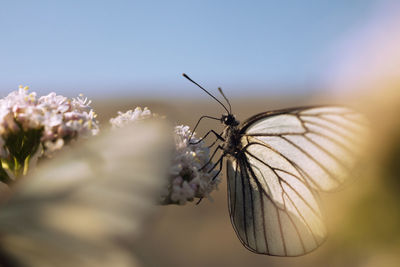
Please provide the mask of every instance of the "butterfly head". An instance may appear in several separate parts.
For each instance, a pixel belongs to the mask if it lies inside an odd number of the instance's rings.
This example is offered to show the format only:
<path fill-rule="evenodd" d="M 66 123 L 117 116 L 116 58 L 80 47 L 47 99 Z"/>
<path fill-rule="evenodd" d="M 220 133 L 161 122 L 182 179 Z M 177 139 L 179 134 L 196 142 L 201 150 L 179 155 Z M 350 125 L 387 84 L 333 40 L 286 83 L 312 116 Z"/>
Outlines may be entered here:
<path fill-rule="evenodd" d="M 222 123 L 227 126 L 235 126 L 239 125 L 239 121 L 237 120 L 236 119 L 234 115 L 232 114 L 228 114 L 226 115 L 222 115 L 221 120 Z"/>

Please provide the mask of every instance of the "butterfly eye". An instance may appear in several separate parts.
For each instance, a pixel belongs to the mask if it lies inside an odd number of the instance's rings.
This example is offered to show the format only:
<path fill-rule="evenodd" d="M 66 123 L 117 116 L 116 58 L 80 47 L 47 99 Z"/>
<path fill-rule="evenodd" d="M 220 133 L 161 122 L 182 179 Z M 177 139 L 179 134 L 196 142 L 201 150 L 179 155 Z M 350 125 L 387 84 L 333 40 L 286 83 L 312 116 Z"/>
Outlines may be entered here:
<path fill-rule="evenodd" d="M 228 115 L 222 115 L 221 119 L 219 120 L 225 124 L 227 124 L 228 120 Z"/>
<path fill-rule="evenodd" d="M 224 124 L 232 126 L 234 126 L 238 125 L 238 123 L 235 118 L 232 114 L 227 114 L 229 115 L 225 115 L 224 114 L 223 119 Z"/>

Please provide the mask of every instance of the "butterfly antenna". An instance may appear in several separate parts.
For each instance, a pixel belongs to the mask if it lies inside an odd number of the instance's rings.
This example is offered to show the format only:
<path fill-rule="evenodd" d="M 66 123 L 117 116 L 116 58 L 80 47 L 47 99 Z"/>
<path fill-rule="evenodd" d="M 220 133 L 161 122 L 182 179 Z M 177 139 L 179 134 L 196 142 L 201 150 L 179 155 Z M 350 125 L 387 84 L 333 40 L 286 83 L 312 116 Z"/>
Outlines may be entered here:
<path fill-rule="evenodd" d="M 223 92 L 221 87 L 218 87 L 218 89 L 220 93 L 226 101 L 229 107 L 229 114 L 232 114 L 232 110 L 231 105 L 228 99 Z"/>
<path fill-rule="evenodd" d="M 196 82 L 192 80 L 189 76 L 184 73 L 181 75 L 196 85 L 210 96 L 215 100 L 229 113 L 230 113 L 229 111 L 224 104 L 215 97 L 205 89 Z"/>

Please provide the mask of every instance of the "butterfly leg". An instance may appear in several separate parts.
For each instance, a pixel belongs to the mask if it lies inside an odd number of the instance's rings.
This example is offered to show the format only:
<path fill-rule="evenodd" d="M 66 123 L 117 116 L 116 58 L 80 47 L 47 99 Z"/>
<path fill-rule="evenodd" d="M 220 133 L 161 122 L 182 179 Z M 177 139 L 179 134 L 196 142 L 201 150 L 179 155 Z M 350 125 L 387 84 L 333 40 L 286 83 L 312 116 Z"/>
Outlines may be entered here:
<path fill-rule="evenodd" d="M 223 154 L 220 158 L 213 166 L 209 171 L 210 172 L 214 169 L 215 169 L 218 164 L 219 164 L 219 169 L 212 179 L 210 180 L 213 181 L 214 181 L 218 175 L 219 175 L 222 170 L 223 164 L 223 159 L 225 156 L 225 154 Z"/>
<path fill-rule="evenodd" d="M 190 142 L 191 145 L 200 143 L 202 141 L 211 133 L 213 133 L 217 138 L 217 139 L 213 144 L 213 145 L 208 147 L 211 147 L 219 140 L 224 141 L 226 140 L 220 135 L 223 133 L 219 134 L 213 130 L 211 130 L 209 131 L 201 138 L 198 141 L 194 142 Z M 189 141 L 191 138 L 190 136 Z M 194 130 L 192 133 L 193 134 Z"/>
<path fill-rule="evenodd" d="M 223 165 L 223 159 L 225 155 L 224 153 L 220 158 L 213 166 L 209 171 L 210 172 L 214 169 L 215 169 L 218 164 L 219 164 L 219 169 L 212 179 L 211 179 L 210 183 L 214 181 L 220 173 L 222 171 Z M 201 197 L 196 203 L 196 205 L 200 204 L 201 200 L 202 202 L 203 197 Z"/>
<path fill-rule="evenodd" d="M 201 116 L 197 122 L 189 138 L 189 140 L 191 139 L 200 122 L 200 121 L 205 118 L 217 120 L 221 121 L 219 120 L 221 119 L 205 115 L 203 116 Z"/>
<path fill-rule="evenodd" d="M 217 137 L 215 141 L 212 143 L 210 143 L 212 144 L 208 146 L 208 148 L 212 148 L 219 140 L 222 141 L 221 139 Z M 221 137 L 223 132 L 222 132 L 218 135 Z"/>
<path fill-rule="evenodd" d="M 208 165 L 212 162 L 212 160 L 217 152 L 217 151 L 221 149 L 222 151 L 223 149 L 224 148 L 220 145 L 218 145 L 212 154 L 208 162 L 204 164 L 205 165 L 198 170 L 202 170 Z M 214 166 L 211 170 L 216 167 L 215 166 L 215 164 Z"/>

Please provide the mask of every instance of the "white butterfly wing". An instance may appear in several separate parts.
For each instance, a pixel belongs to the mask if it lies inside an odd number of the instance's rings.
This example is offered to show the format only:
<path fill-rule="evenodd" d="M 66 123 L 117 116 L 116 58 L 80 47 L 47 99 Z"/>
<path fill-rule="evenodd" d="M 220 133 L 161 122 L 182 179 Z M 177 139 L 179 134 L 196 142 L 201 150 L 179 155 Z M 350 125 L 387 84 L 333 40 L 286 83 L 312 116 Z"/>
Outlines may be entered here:
<path fill-rule="evenodd" d="M 258 141 L 263 143 L 289 160 L 294 165 L 298 166 L 306 180 L 311 186 L 319 191 L 330 191 L 336 189 L 345 181 L 361 153 L 367 134 L 367 123 L 364 117 L 358 113 L 344 107 L 327 106 L 323 107 L 316 107 L 295 109 L 265 116 L 245 126 L 245 135 L 254 138 Z"/>
<path fill-rule="evenodd" d="M 169 154 L 172 144 L 171 129 L 156 122 L 140 124 L 110 132 L 92 140 L 87 141 L 41 166 L 34 173 L 19 184 L 7 203 L 0 208 L 1 257 L 3 261 L 7 260 L 19 262 L 17 266 L 135 266 L 136 262 L 129 247 L 141 230 L 142 223 L 153 211 L 157 194 L 164 184 L 169 162 Z"/>
<path fill-rule="evenodd" d="M 239 159 L 232 162 L 228 159 L 228 189 L 229 209 L 232 223 L 239 238 L 245 247 L 256 253 L 280 256 L 295 256 L 307 253 L 318 247 L 324 240 L 326 236 L 326 230 L 318 201 L 314 191 L 303 183 L 301 176 L 295 170 L 285 171 L 280 167 L 289 167 L 288 163 L 278 167 L 267 167 L 255 160 L 248 162 L 244 159 Z M 265 180 L 271 180 L 267 186 Z"/>
<path fill-rule="evenodd" d="M 244 153 L 228 161 L 228 195 L 231 220 L 237 234 L 242 243 L 250 250 L 257 253 L 281 256 L 296 256 L 305 254 L 317 248 L 324 240 L 327 234 L 319 202 L 317 190 L 324 191 L 332 190 L 338 187 L 349 173 L 354 162 L 361 145 L 352 143 L 352 139 L 358 134 L 362 137 L 366 132 L 365 122 L 362 116 L 346 108 L 338 107 L 317 107 L 279 111 L 258 115 L 248 120 L 242 128 L 242 144 Z"/>

